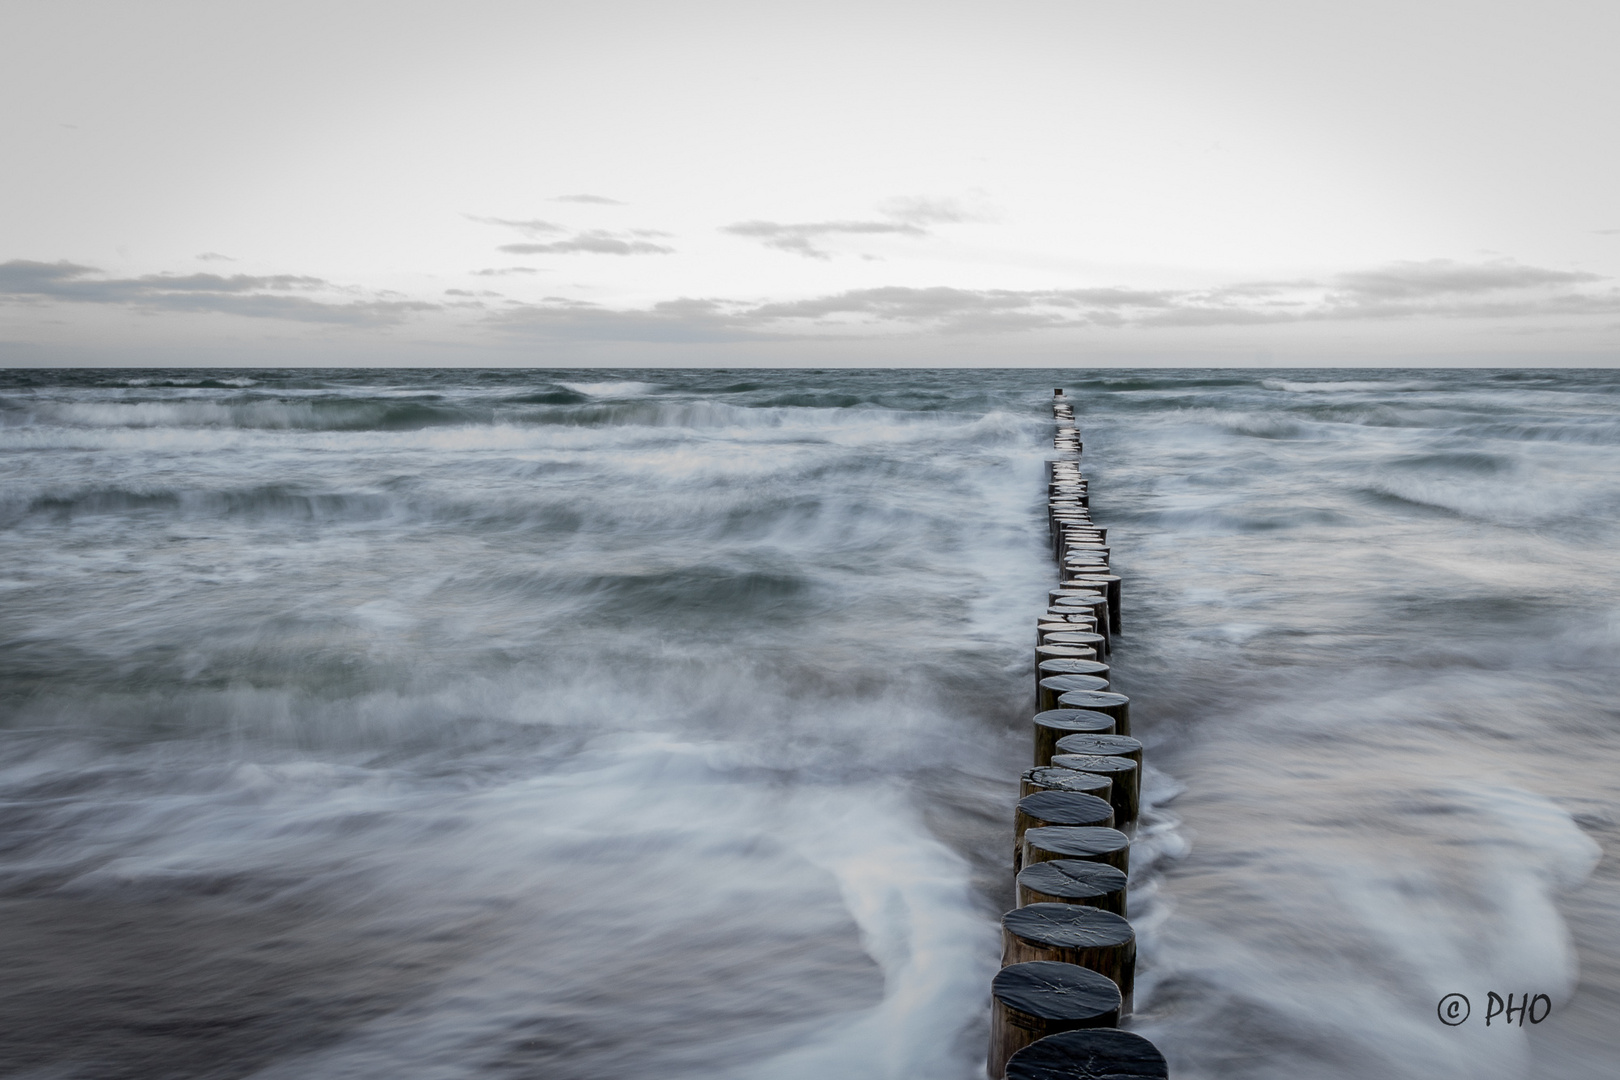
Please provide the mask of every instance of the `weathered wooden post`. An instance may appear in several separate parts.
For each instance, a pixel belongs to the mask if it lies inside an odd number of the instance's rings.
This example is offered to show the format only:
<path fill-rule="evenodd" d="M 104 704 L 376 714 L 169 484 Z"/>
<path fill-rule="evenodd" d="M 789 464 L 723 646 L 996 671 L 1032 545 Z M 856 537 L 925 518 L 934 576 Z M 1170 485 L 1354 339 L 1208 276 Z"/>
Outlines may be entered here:
<path fill-rule="evenodd" d="M 1024 833 L 1023 864 L 1028 866 L 1038 862 L 1060 859 L 1076 859 L 1107 863 L 1128 874 L 1130 841 L 1123 833 L 1114 828 L 1049 826 L 1029 829 Z"/>
<path fill-rule="evenodd" d="M 1109 777 L 1051 766 L 1043 766 L 1026 770 L 1020 777 L 1020 799 L 1040 791 L 1069 791 L 1087 794 L 1111 802 L 1112 781 Z"/>
<path fill-rule="evenodd" d="M 1055 657 L 1038 661 L 1037 668 L 1038 679 L 1061 675 L 1087 675 L 1109 681 L 1110 665 L 1087 658 Z"/>
<path fill-rule="evenodd" d="M 1057 791 L 1041 791 L 1022 798 L 1017 805 L 1015 812 L 1015 836 L 1021 844 L 1026 829 L 1054 826 L 1096 827 L 1113 827 L 1114 814 L 1112 804 L 1107 800 L 1085 793 Z"/>
<path fill-rule="evenodd" d="M 1017 907 L 1035 903 L 1065 903 L 1099 907 L 1124 917 L 1127 913 L 1126 892 L 1128 879 L 1125 873 L 1107 864 L 1082 860 L 1061 859 L 1038 862 L 1022 869 L 1015 878 Z"/>
<path fill-rule="evenodd" d="M 1140 800 L 1140 773 L 1137 761 L 1126 757 L 1057 753 L 1051 759 L 1051 765 L 1109 777 L 1112 782 L 1111 800 L 1118 825 L 1134 822 L 1138 816 Z"/>
<path fill-rule="evenodd" d="M 1057 707 L 1081 709 L 1102 712 L 1113 717 L 1116 722 L 1116 733 L 1126 735 L 1130 734 L 1129 698 L 1120 694 L 1111 692 L 1079 690 L 1061 695 Z"/>
<path fill-rule="evenodd" d="M 1038 615 L 1036 621 L 1038 638 L 1043 639 L 1046 635 L 1056 633 L 1081 633 L 1092 634 L 1097 639 L 1095 643 L 1087 642 L 1083 643 L 1099 652 L 1103 650 L 1106 638 L 1097 633 L 1097 620 L 1088 614 L 1046 611 Z"/>
<path fill-rule="evenodd" d="M 1126 757 L 1136 762 L 1139 768 L 1144 765 L 1144 746 L 1139 740 L 1125 735 L 1086 732 L 1061 737 L 1056 744 L 1055 753 L 1070 754 Z"/>
<path fill-rule="evenodd" d="M 1121 579 L 1115 574 L 1086 571 L 1070 577 L 1069 582 L 1099 585 L 1105 589 L 1109 604 L 1109 618 L 1111 634 L 1119 634 L 1121 630 L 1120 601 L 1121 595 Z"/>
<path fill-rule="evenodd" d="M 1073 660 L 1088 660 L 1096 663 L 1096 650 L 1089 645 L 1065 640 L 1056 642 L 1044 642 L 1036 648 L 1036 666 L 1046 661 L 1060 659 Z"/>
<path fill-rule="evenodd" d="M 1041 791 L 1022 798 L 1015 809 L 1014 875 L 1022 868 L 1023 835 L 1030 828 L 1059 826 L 1112 828 L 1116 822 L 1113 804 L 1108 800 L 1087 793 L 1055 791 Z"/>
<path fill-rule="evenodd" d="M 1039 712 L 1033 719 L 1034 735 L 1034 766 L 1039 767 L 1049 765 L 1051 757 L 1056 753 L 1056 742 L 1063 737 L 1072 734 L 1112 734 L 1114 730 L 1114 719 L 1106 714 L 1083 710 L 1060 709 Z"/>
<path fill-rule="evenodd" d="M 1163 1056 L 1151 1042 L 1135 1033 L 1118 1029 L 1097 1028 L 1073 1030 L 1045 1037 L 1023 1048 L 1008 1059 L 1004 1080 L 1168 1080 L 1168 1066 Z"/>
<path fill-rule="evenodd" d="M 1072 630 L 1063 629 L 1057 630 L 1039 631 L 1042 635 L 1043 645 L 1057 646 L 1062 645 L 1077 646 L 1092 649 L 1094 658 L 1100 660 L 1107 651 L 1108 641 L 1104 636 L 1087 629 L 1077 628 Z"/>
<path fill-rule="evenodd" d="M 1098 908 L 1072 904 L 1040 903 L 1018 908 L 1003 915 L 1003 966 L 1037 960 L 1045 960 L 1076 964 L 1098 972 L 1113 980 L 1120 990 L 1122 998 L 1121 1014 L 1130 1013 L 1132 1006 L 1136 947 L 1134 932 L 1126 919 Z"/>
<path fill-rule="evenodd" d="M 1122 998 L 1116 984 L 1104 975 L 1077 965 L 1050 961 L 1036 961 L 1003 967 L 992 982 L 992 1030 L 988 1069 L 993 1080 L 1003 1078 L 1007 1060 L 1016 1052 L 1042 1038 L 1067 1031 L 1093 1027 L 1112 1028 L 1118 1023 Z"/>
<path fill-rule="evenodd" d="M 1040 679 L 1037 685 L 1037 707 L 1043 711 L 1057 708 L 1057 702 L 1065 694 L 1078 691 L 1108 691 L 1109 682 L 1108 678 L 1092 675 L 1066 674 L 1050 676 Z"/>

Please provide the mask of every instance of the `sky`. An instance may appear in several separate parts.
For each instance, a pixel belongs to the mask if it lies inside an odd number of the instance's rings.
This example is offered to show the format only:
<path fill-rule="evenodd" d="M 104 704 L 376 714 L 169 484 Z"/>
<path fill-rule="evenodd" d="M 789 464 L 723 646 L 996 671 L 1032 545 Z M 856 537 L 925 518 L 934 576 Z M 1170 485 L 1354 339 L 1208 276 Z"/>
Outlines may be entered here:
<path fill-rule="evenodd" d="M 0 0 L 0 365 L 1038 366 L 1043 365 L 1620 364 L 1620 6 L 1610 2 L 1223 0 L 665 2 L 103 2 Z"/>

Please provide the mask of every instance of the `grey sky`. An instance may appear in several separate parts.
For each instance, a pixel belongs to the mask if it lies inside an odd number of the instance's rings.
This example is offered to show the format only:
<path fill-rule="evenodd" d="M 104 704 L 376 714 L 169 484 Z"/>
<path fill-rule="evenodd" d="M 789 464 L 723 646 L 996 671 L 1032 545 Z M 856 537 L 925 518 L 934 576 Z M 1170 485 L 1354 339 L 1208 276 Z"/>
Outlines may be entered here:
<path fill-rule="evenodd" d="M 0 16 L 0 363 L 320 363 L 743 364 L 1155 362 L 1617 362 L 1620 352 L 1620 153 L 1620 77 L 1606 52 L 1620 30 L 1620 7 L 1596 3 L 1109 3 L 468 3 L 13 3 Z"/>

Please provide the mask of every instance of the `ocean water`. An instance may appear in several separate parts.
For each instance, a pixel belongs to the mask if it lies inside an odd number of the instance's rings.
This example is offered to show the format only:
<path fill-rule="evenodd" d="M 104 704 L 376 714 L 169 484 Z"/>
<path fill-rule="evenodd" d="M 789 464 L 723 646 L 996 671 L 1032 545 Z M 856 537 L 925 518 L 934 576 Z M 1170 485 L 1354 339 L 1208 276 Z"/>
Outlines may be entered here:
<path fill-rule="evenodd" d="M 1133 859 L 1132 914 L 1142 942 L 1134 1026 L 1161 1045 L 1177 1077 L 1607 1078 L 1620 1062 L 1620 891 L 1612 861 L 1620 780 L 1620 375 L 1604 372 L 801 372 L 102 371 L 0 373 L 0 1075 L 33 1078 L 962 1078 L 982 1076 L 999 913 L 1011 904 L 1010 835 L 1017 772 L 1028 764 L 1033 616 L 1054 577 L 1039 502 L 1054 385 L 1076 400 L 1096 518 L 1108 527 L 1126 606 L 1114 671 L 1153 765 Z M 1490 993 L 1548 995 L 1541 1023 L 1485 1023 Z M 1452 992 L 1471 999 L 1469 1021 L 1441 1024 L 1436 1004 Z"/>

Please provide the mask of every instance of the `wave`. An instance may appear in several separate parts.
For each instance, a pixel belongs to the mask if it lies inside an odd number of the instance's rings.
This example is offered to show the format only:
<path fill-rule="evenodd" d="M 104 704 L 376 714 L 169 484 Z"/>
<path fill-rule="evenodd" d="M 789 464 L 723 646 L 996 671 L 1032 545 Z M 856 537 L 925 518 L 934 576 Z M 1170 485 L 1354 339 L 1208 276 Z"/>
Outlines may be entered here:
<path fill-rule="evenodd" d="M 226 378 L 163 378 L 151 377 L 122 379 L 119 385 L 133 388 L 156 387 L 194 388 L 205 389 L 240 389 L 259 385 L 258 380 L 246 377 Z"/>
<path fill-rule="evenodd" d="M 1376 499 L 1386 499 L 1504 526 L 1533 526 L 1562 521 L 1579 522 L 1611 518 L 1620 504 L 1620 494 L 1610 484 L 1599 478 L 1560 476 L 1551 471 L 1520 464 L 1504 466 L 1500 472 L 1513 474 L 1505 477 L 1485 466 L 1467 470 L 1453 467 L 1444 473 L 1435 473 L 1431 464 L 1427 474 L 1404 474 L 1386 471 L 1363 490 Z"/>
<path fill-rule="evenodd" d="M 425 778 L 390 762 L 339 764 L 293 758 L 217 764 L 149 753 L 130 756 L 121 772 L 93 772 L 71 801 L 62 790 L 33 831 L 76 840 L 85 860 L 58 862 L 62 846 L 33 845 L 13 859 L 1 888 L 11 899 L 48 894 L 95 904 L 151 905 L 150 934 L 168 934 L 170 957 L 191 958 L 189 936 L 209 928 L 199 904 L 226 905 L 257 934 L 290 911 L 303 915 L 277 937 L 277 950 L 255 961 L 257 1009 L 277 1014 L 279 1043 L 258 1049 L 260 1077 L 311 1076 L 487 1075 L 492 1061 L 550 1076 L 719 1076 L 715 1040 L 729 1044 L 719 1060 L 767 1062 L 772 1076 L 826 1075 L 826 1064 L 853 1078 L 890 1076 L 888 1049 L 942 1077 L 960 1071 L 953 1032 L 977 1022 L 993 965 L 994 935 L 975 910 L 965 862 L 931 837 L 892 784 L 785 788 L 722 745 L 651 733 L 595 739 L 543 773 L 469 770 Z M 141 965 L 119 982 L 123 1014 L 180 1009 L 193 1021 L 239 995 L 177 964 Z M 74 984 L 63 953 L 94 971 L 123 953 L 116 927 L 80 927 L 49 967 L 59 992 Z M 333 1010 L 330 1034 L 287 1044 L 312 999 Z M 370 978 L 323 993 L 324 952 L 356 966 Z M 39 797 L 39 774 L 73 767 L 64 756 L 32 762 L 36 783 L 25 792 L 0 773 L 0 790 Z M 243 1056 L 254 1050 L 228 1038 L 211 1045 Z M 639 943 L 626 951 L 602 946 L 628 933 Z M 399 979 L 411 990 L 401 998 L 382 991 Z M 98 990 L 75 1010 L 96 1015 Z M 102 799 L 121 813 L 85 812 Z M 638 1034 L 626 1040 L 622 1025 L 633 1016 Z"/>
<path fill-rule="evenodd" d="M 25 410 L 8 408 L 5 426 L 58 426 L 70 428 L 231 428 L 253 430 L 405 430 L 467 422 L 468 409 L 435 401 L 362 401 L 339 399 L 307 401 L 248 398 L 244 399 L 117 402 L 40 402 Z"/>
<path fill-rule="evenodd" d="M 920 446 L 947 440 L 995 451 L 1027 448 L 1032 431 L 1029 420 L 1009 414 L 972 418 L 951 414 L 916 415 L 879 410 L 835 411 L 833 419 L 782 410 L 693 405 L 621 406 L 612 414 L 590 414 L 591 406 L 545 416 L 496 415 L 484 423 L 468 423 L 465 415 L 434 418 L 445 422 L 423 422 L 419 412 L 411 420 L 376 426 L 369 422 L 321 422 L 302 429 L 276 423 L 175 426 L 128 424 L 95 427 L 36 424 L 0 426 L 0 452 L 101 451 L 158 456 L 244 454 L 251 461 L 301 453 L 362 455 L 431 453 L 536 455 L 533 468 L 590 467 L 589 454 L 681 449 L 649 465 L 659 472 L 698 467 L 722 467 L 736 475 L 775 469 L 769 460 L 734 454 L 733 445 L 772 446 L 790 458 L 804 453 Z"/>
<path fill-rule="evenodd" d="M 1260 382 L 1377 382 L 1373 375 L 1267 373 L 251 372 L 256 387 L 124 385 L 121 380 L 229 373 L 0 373 L 0 447 L 8 466 L 0 534 L 0 892 L 20 910 L 106 913 L 17 923 L 45 1001 L 66 1001 L 53 1046 L 99 1031 L 114 1061 L 178 1015 L 218 1035 L 205 1070 L 247 1075 L 823 1076 L 982 1072 L 984 994 L 1008 891 L 1006 828 L 1027 750 L 1029 617 L 1051 582 L 1038 498 L 1053 386 L 1066 386 L 1083 411 L 1089 471 L 1127 591 L 1117 678 L 1157 766 L 1146 770 L 1130 900 L 1142 947 L 1138 1025 L 1173 1055 L 1221 1076 L 1482 1075 L 1507 1070 L 1435 1026 L 1434 999 L 1484 970 L 1566 986 L 1571 966 L 1556 899 L 1590 864 L 1591 846 L 1526 789 L 1541 787 L 1603 832 L 1613 758 L 1614 526 L 1620 503 L 1605 379 L 1401 372 L 1425 392 L 1280 392 Z M 1601 1005 L 1614 961 L 1599 888 L 1569 907 Z M 112 970 L 136 973 L 118 1011 L 102 1010 Z M 271 1044 L 230 1020 L 275 1016 Z M 129 964 L 139 940 L 174 963 Z M 265 978 L 231 980 L 243 957 Z"/>
<path fill-rule="evenodd" d="M 646 396 L 658 392 L 661 388 L 657 383 L 629 380 L 615 380 L 592 382 L 562 382 L 558 384 L 578 394 L 601 399 L 634 398 Z"/>
<path fill-rule="evenodd" d="M 278 484 L 221 491 L 205 491 L 194 488 L 144 489 L 97 486 L 22 497 L 0 497 L 0 527 L 13 527 L 30 516 L 67 522 L 87 516 L 114 516 L 158 513 L 204 519 L 236 518 L 305 521 L 372 521 L 389 515 L 398 503 L 392 498 L 376 493 L 309 493 Z"/>
<path fill-rule="evenodd" d="M 1259 385 L 1266 389 L 1287 391 L 1293 393 L 1389 393 L 1438 389 L 1438 384 L 1428 381 L 1386 379 L 1382 380 L 1312 381 L 1296 381 L 1270 378 L 1261 380 Z"/>

